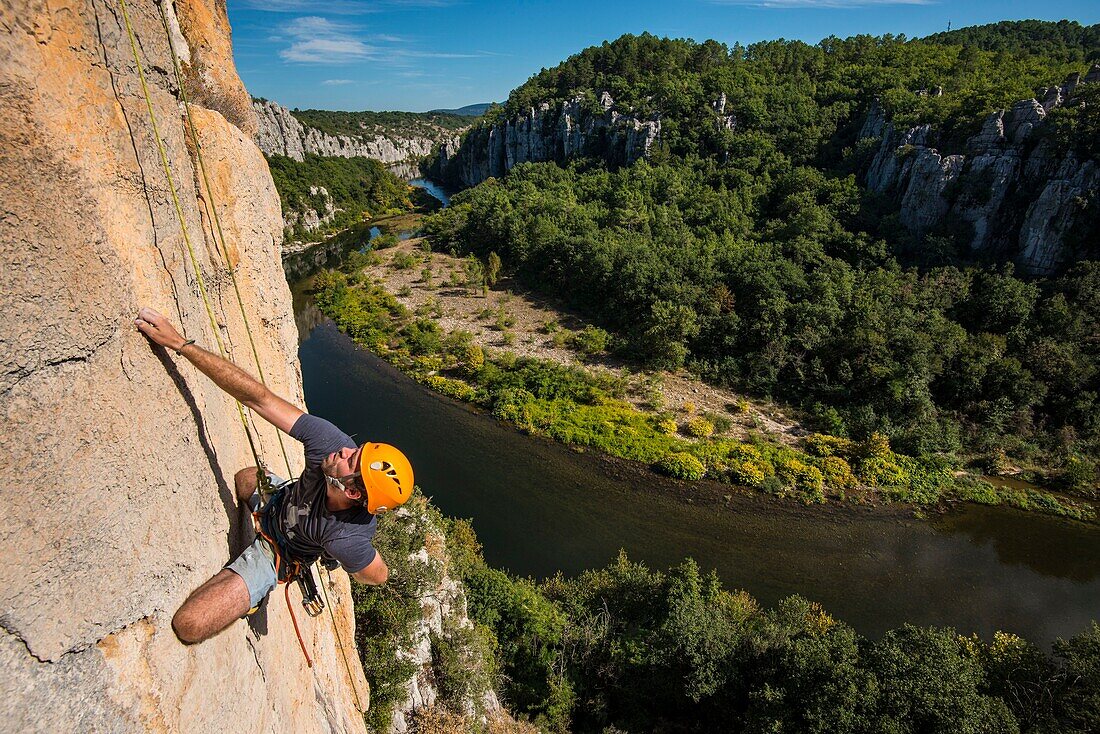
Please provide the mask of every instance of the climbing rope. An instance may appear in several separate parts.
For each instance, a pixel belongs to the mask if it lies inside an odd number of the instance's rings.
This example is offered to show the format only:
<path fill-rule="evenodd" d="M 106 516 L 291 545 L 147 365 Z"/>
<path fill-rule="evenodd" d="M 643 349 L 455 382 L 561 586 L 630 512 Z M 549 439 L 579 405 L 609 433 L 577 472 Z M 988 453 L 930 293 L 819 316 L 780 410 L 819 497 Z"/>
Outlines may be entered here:
<path fill-rule="evenodd" d="M 367 682 L 366 701 L 366 707 L 364 707 L 359 696 L 358 686 L 347 657 L 347 653 L 342 641 L 329 598 L 327 586 L 332 583 L 331 573 L 325 568 L 326 579 L 321 582 L 322 591 L 336 638 L 337 645 L 341 652 L 348 674 L 349 684 L 352 688 L 358 711 L 365 713 L 369 710 L 370 702 L 370 691 L 369 682 Z"/>
<path fill-rule="evenodd" d="M 205 165 L 200 142 L 191 113 L 190 104 L 183 81 L 178 58 L 172 38 L 163 4 L 157 1 L 157 5 L 173 63 L 174 73 L 183 103 L 188 130 L 195 148 L 196 156 L 207 196 L 205 200 L 215 226 L 216 235 L 213 239 L 230 277 L 255 365 L 261 384 L 267 386 L 266 380 L 241 293 L 235 271 L 229 259 L 229 251 L 225 244 L 225 239 L 213 192 Z M 294 476 L 281 434 L 277 431 L 276 436 L 289 476 Z"/>
<path fill-rule="evenodd" d="M 231 263 L 215 201 L 201 150 L 201 146 L 190 110 L 190 106 L 164 8 L 158 1 L 158 9 L 173 63 L 174 73 L 184 106 L 186 120 L 206 192 L 206 203 L 215 226 L 215 246 L 230 276 L 260 381 L 266 388 L 266 381 L 236 275 Z M 166 176 L 181 232 L 218 348 L 221 357 L 228 358 L 198 260 L 190 237 L 156 117 L 125 0 L 119 0 L 120 7 L 145 100 L 160 159 Z M 365 712 L 351 668 L 328 597 L 326 585 L 321 583 L 338 647 L 341 652 L 358 711 Z M 238 400 L 236 407 L 259 473 L 263 479 L 267 479 L 267 473 L 248 424 L 244 407 Z M 312 664 L 289 600 L 289 583 L 285 587 L 285 596 L 297 637 L 309 668 Z M 276 433 L 289 476 L 294 474 L 281 435 Z M 369 688 L 367 705 L 369 708 Z"/>
<path fill-rule="evenodd" d="M 155 114 L 151 97 L 138 50 L 137 42 L 129 16 L 125 0 L 119 0 L 120 7 L 146 104 L 159 155 L 166 178 L 188 256 L 195 274 L 200 293 L 214 336 L 221 357 L 228 359 L 226 350 L 206 288 L 200 265 L 190 238 L 184 215 Z M 258 467 L 263 464 L 243 408 L 239 400 L 236 405 L 249 446 Z"/>

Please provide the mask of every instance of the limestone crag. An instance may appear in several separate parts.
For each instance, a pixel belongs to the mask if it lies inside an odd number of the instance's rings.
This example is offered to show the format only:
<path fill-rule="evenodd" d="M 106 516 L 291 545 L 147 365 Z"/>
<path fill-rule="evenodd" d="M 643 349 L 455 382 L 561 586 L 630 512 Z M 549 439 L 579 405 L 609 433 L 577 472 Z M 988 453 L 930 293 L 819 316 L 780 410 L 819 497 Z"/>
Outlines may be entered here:
<path fill-rule="evenodd" d="M 280 592 L 258 614 L 200 645 L 182 646 L 170 627 L 171 615 L 192 589 L 219 570 L 251 532 L 231 493 L 233 473 L 253 462 L 233 401 L 185 361 L 150 344 L 131 323 L 139 307 L 147 304 L 170 317 L 187 336 L 213 349 L 216 327 L 235 360 L 255 372 L 233 287 L 212 236 L 208 206 L 216 207 L 265 374 L 272 389 L 300 403 L 302 395 L 291 299 L 278 259 L 282 225 L 277 194 L 263 156 L 252 141 L 251 103 L 233 65 L 225 6 L 221 0 L 178 0 L 163 5 L 179 55 L 212 191 L 200 191 L 195 149 L 185 135 L 180 96 L 157 3 L 152 0 L 127 2 L 182 211 L 210 297 L 217 326 L 207 317 L 161 163 L 118 3 L 103 0 L 20 1 L 0 4 L 0 202 L 0 407 L 5 425 L 0 452 L 7 481 L 0 491 L 6 517 L 0 591 L 0 719 L 9 731 L 361 732 L 364 727 L 352 691 L 364 684 L 355 649 L 348 576 L 334 573 L 329 594 L 353 670 L 347 673 L 329 618 L 299 618 L 315 667 L 306 667 Z M 285 472 L 273 429 L 260 424 L 258 442 L 274 468 Z M 287 442 L 291 471 L 302 469 L 301 448 Z"/>
<path fill-rule="evenodd" d="M 434 146 L 453 135 L 452 131 L 439 128 L 439 135 L 435 137 L 407 137 L 366 132 L 361 136 L 334 136 L 304 125 L 286 108 L 272 101 L 254 100 L 252 104 L 256 122 L 255 142 L 266 155 L 283 155 L 302 162 L 306 153 L 332 157 L 367 157 L 388 164 L 396 164 L 420 159 L 430 154 Z"/>
<path fill-rule="evenodd" d="M 586 109 L 582 95 L 554 104 L 544 102 L 509 120 L 473 129 L 463 139 L 460 145 L 444 144 L 432 168 L 432 175 L 456 187 L 471 187 L 489 178 L 503 176 L 514 166 L 527 162 L 563 162 L 580 156 L 595 155 L 611 162 L 629 164 L 647 155 L 660 136 L 661 122 L 659 118 L 641 119 L 626 111 L 620 111 L 609 93 L 604 90 L 599 97 L 600 112 Z"/>
<path fill-rule="evenodd" d="M 305 232 L 311 232 L 333 222 L 336 214 L 339 210 L 335 208 L 334 203 L 327 189 L 322 186 L 310 186 L 310 196 L 320 200 L 320 210 L 306 206 L 301 210 L 289 209 L 283 213 L 284 227 L 290 229 L 300 225 Z"/>
<path fill-rule="evenodd" d="M 441 639 L 453 644 L 456 630 L 470 629 L 474 625 L 467 615 L 467 602 L 462 584 L 450 576 L 449 570 L 450 560 L 445 537 L 428 510 L 429 504 L 420 497 L 387 518 L 391 525 L 398 523 L 403 531 L 425 539 L 423 545 L 401 564 L 406 567 L 405 572 L 426 580 L 416 591 L 421 614 L 412 631 L 411 644 L 399 651 L 399 657 L 412 663 L 416 668 L 406 685 L 408 696 L 394 711 L 390 731 L 394 734 L 405 734 L 417 712 L 430 708 L 440 703 L 441 693 L 433 664 L 437 653 L 432 649 Z M 463 651 L 470 675 L 482 684 L 474 683 L 461 701 L 447 701 L 446 705 L 461 711 L 463 715 L 483 724 L 490 720 L 503 723 L 510 721 L 510 716 L 502 707 L 486 673 L 492 661 L 480 659 L 478 650 Z"/>
<path fill-rule="evenodd" d="M 868 112 L 859 137 L 882 140 L 863 177 L 868 189 L 892 197 L 900 206 L 900 222 L 910 231 L 922 237 L 945 227 L 967 226 L 971 252 L 1013 258 L 1025 272 L 1048 276 L 1083 254 L 1070 252 L 1067 238 L 1100 188 L 1100 169 L 1094 161 L 1079 161 L 1073 151 L 1060 151 L 1040 133 L 1047 115 L 1056 107 L 1073 102 L 1073 92 L 1078 84 L 1100 81 L 1100 65 L 1094 66 L 1083 79 L 1074 73 L 1061 85 L 1041 90 L 1035 99 L 1017 101 L 1010 109 L 989 114 L 978 133 L 967 141 L 964 154 L 943 155 L 934 145 L 936 131 L 928 124 L 897 131 L 876 102 Z"/>

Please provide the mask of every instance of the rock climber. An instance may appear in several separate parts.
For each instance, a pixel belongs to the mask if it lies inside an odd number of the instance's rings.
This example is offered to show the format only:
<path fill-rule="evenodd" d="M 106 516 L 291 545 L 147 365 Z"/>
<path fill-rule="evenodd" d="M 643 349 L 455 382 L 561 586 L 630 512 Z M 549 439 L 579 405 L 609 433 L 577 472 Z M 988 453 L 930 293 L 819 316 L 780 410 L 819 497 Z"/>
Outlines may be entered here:
<path fill-rule="evenodd" d="M 187 644 L 204 641 L 255 609 L 278 583 L 275 552 L 306 566 L 319 558 L 342 565 L 356 581 L 378 586 L 388 579 L 388 567 L 372 544 L 378 515 L 407 501 L 413 490 L 413 473 L 407 458 L 394 447 L 371 442 L 357 445 L 350 437 L 327 420 L 309 414 L 279 396 L 237 366 L 183 338 L 166 317 L 149 308 L 140 309 L 134 325 L 153 342 L 182 355 L 223 390 L 277 428 L 304 444 L 307 467 L 297 481 L 285 483 L 272 475 L 272 484 L 281 487 L 262 509 L 264 533 L 228 565 L 190 594 L 171 621 L 178 637 Z M 236 473 L 234 480 L 237 501 L 255 511 L 260 508 L 257 467 L 248 467 Z M 266 535 L 279 547 L 273 548 Z"/>

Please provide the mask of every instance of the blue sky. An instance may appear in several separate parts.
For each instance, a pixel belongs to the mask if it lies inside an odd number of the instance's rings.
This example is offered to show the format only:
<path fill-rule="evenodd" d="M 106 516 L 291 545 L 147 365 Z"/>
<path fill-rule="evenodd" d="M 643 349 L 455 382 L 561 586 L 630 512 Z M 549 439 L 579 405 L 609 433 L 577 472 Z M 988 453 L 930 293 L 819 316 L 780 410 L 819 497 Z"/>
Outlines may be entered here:
<path fill-rule="evenodd" d="M 348 110 L 424 110 L 503 100 L 509 92 L 541 68 L 550 67 L 583 48 L 629 33 L 649 32 L 664 36 L 746 43 L 777 38 L 798 39 L 814 43 L 827 36 L 892 33 L 915 37 L 946 29 L 1011 19 L 1076 20 L 1086 25 L 1100 21 L 1100 3 L 1095 0 L 1050 0 L 1046 2 L 1001 0 L 719 0 L 600 2 L 596 0 L 563 0 L 539 2 L 490 2 L 482 0 L 228 0 L 237 68 L 249 91 L 291 107 Z"/>

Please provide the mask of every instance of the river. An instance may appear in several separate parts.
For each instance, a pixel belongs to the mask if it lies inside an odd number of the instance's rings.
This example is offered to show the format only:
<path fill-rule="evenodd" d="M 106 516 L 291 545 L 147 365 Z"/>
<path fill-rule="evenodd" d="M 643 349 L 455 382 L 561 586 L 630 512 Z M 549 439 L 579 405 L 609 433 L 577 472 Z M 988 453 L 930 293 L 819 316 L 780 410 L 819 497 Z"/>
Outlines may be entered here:
<path fill-rule="evenodd" d="M 694 503 L 685 486 L 625 463 L 523 435 L 474 410 L 423 388 L 372 354 L 357 347 L 315 310 L 298 286 L 294 305 L 301 335 L 300 355 L 306 399 L 310 409 L 360 437 L 395 443 L 408 453 L 416 470 L 417 483 L 447 515 L 471 518 L 489 564 L 542 579 L 559 571 L 568 575 L 606 565 L 623 548 L 632 559 L 662 570 L 692 556 L 704 570 L 714 569 L 729 589 L 745 589 L 767 606 L 793 593 L 821 602 L 829 612 L 871 637 L 907 622 L 944 626 L 989 638 L 996 629 L 1014 632 L 1042 645 L 1079 632 L 1100 615 L 1100 528 L 1002 507 L 968 506 L 931 520 L 916 520 L 906 508 L 805 507 L 757 496 L 702 491 Z"/>

